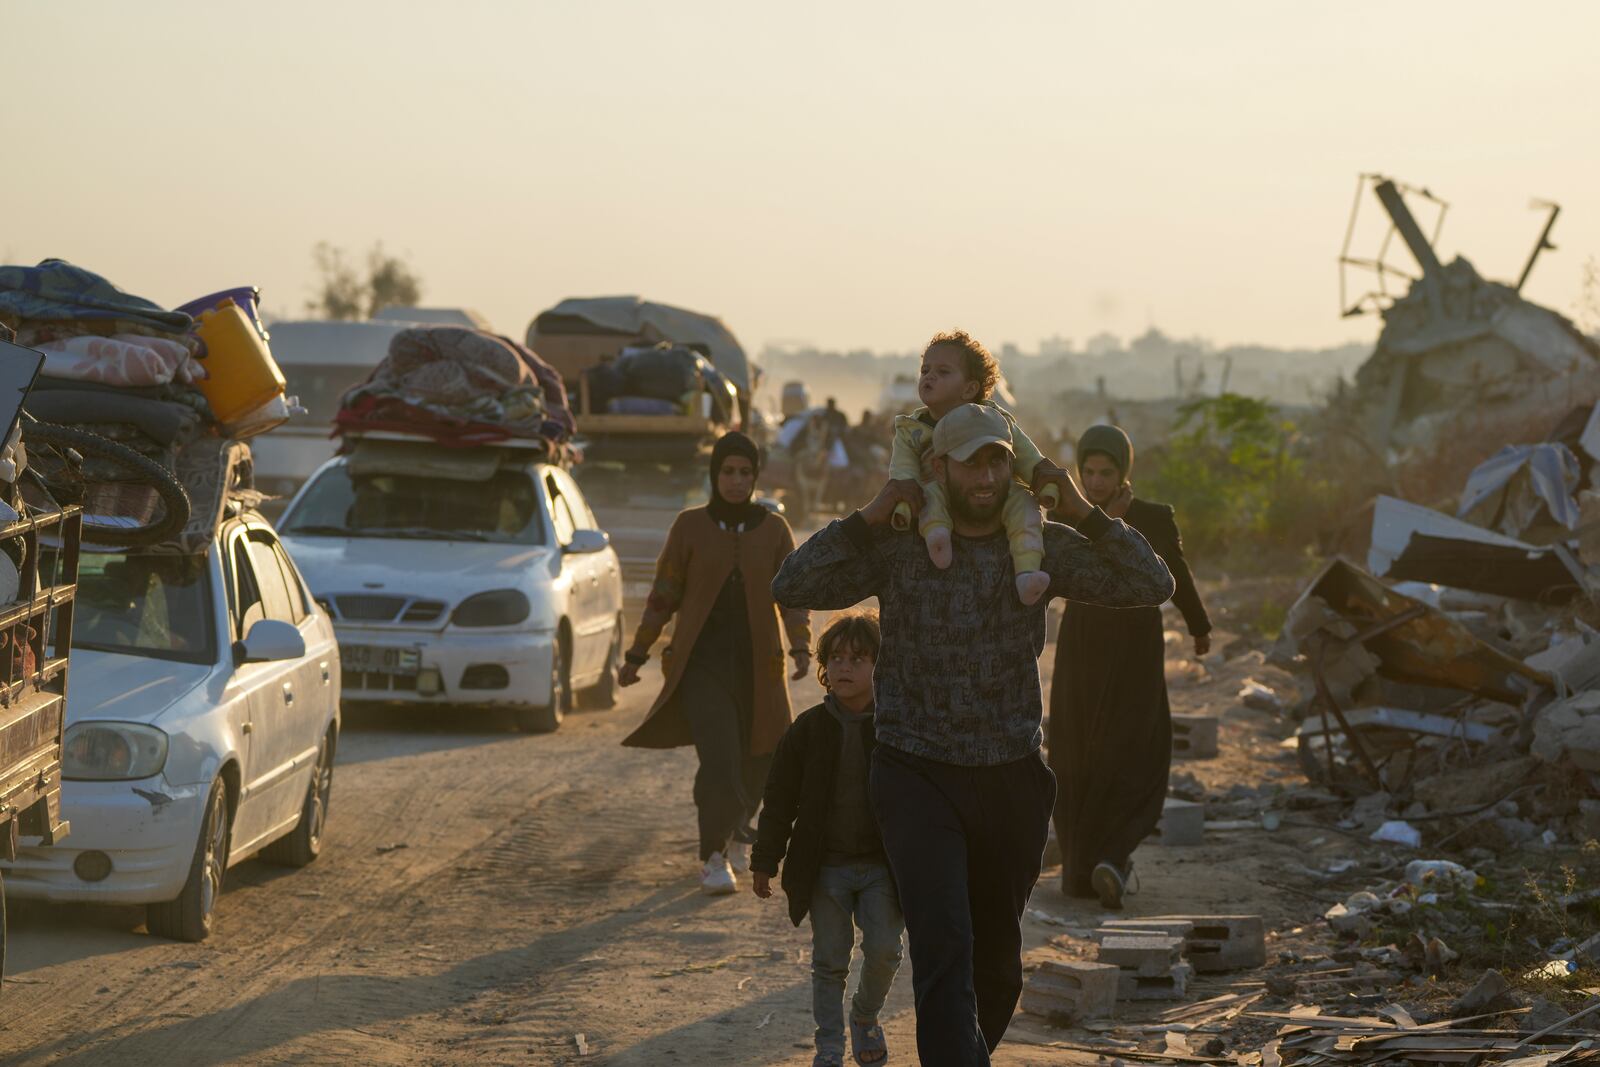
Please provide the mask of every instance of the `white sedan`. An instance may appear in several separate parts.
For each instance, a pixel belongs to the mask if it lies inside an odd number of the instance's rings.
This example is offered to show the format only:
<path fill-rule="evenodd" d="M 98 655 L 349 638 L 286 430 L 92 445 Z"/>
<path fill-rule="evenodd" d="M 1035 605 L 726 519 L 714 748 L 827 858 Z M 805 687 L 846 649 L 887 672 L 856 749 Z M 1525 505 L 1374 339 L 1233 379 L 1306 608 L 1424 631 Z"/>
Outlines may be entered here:
<path fill-rule="evenodd" d="M 563 470 L 505 449 L 410 449 L 397 446 L 362 449 L 328 462 L 304 485 L 279 524 L 287 546 L 334 622 L 345 670 L 343 692 L 346 701 L 504 708 L 530 733 L 556 730 L 580 691 L 596 706 L 613 706 L 623 637 L 621 565 L 574 480 Z"/>
<path fill-rule="evenodd" d="M 293 866 L 305 866 L 318 856 L 328 810 L 338 729 L 339 662 L 331 622 L 315 603 L 269 524 L 249 514 L 225 521 L 211 550 L 203 556 L 86 552 L 81 557 L 70 666 L 63 765 L 62 813 L 73 829 L 63 845 L 23 848 L 5 870 L 8 892 L 18 897 L 145 905 L 149 932 L 190 942 L 209 936 L 226 869 L 255 854 Z"/>

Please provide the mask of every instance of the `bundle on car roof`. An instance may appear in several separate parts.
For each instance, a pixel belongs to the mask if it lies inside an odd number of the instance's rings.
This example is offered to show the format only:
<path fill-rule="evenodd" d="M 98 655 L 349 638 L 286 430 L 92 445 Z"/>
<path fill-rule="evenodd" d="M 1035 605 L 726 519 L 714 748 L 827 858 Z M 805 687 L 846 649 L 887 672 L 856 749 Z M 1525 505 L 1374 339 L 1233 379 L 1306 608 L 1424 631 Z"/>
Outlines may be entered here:
<path fill-rule="evenodd" d="M 394 334 L 386 356 L 366 381 L 346 392 L 334 422 L 348 452 L 354 440 L 372 435 L 395 434 L 424 438 L 449 448 L 529 442 L 543 449 L 552 461 L 567 461 L 574 424 L 560 376 L 528 348 L 502 336 L 464 327 L 419 325 Z"/>

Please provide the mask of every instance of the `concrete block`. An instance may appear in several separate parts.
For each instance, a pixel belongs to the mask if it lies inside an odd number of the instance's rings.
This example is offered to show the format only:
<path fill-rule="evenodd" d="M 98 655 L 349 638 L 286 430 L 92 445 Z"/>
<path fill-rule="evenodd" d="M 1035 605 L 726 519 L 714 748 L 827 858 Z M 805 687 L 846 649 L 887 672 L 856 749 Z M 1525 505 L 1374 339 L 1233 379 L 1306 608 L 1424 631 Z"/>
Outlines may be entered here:
<path fill-rule="evenodd" d="M 1189 964 L 1180 963 L 1171 967 L 1166 973 L 1156 976 L 1144 976 L 1125 971 L 1119 977 L 1119 999 L 1131 1001 L 1152 1000 L 1179 1000 L 1187 996 L 1187 984 L 1194 971 Z"/>
<path fill-rule="evenodd" d="M 1180 961 L 1184 943 L 1182 938 L 1157 935 L 1111 935 L 1099 942 L 1098 962 L 1111 964 L 1140 976 L 1160 976 L 1168 973 L 1171 967 Z"/>
<path fill-rule="evenodd" d="M 1186 919 L 1119 918 L 1105 921 L 1100 927 L 1091 932 L 1092 939 L 1099 943 L 1109 936 L 1162 936 L 1186 939 L 1193 932 L 1194 924 Z"/>
<path fill-rule="evenodd" d="M 1204 805 L 1168 796 L 1164 803 L 1163 813 L 1157 828 L 1157 839 L 1160 844 L 1175 847 L 1200 845 L 1204 838 Z"/>
<path fill-rule="evenodd" d="M 1185 944 L 1185 955 L 1198 973 L 1210 973 L 1263 966 L 1265 961 L 1264 923 L 1260 915 L 1205 916 L 1188 915 L 1165 917 L 1191 921 L 1194 927 Z"/>
<path fill-rule="evenodd" d="M 1052 961 L 1044 961 L 1028 978 L 1024 985 L 1021 1000 L 1022 1010 L 1049 1019 L 1067 1022 L 1109 1017 L 1114 1014 L 1121 972 L 1117 966 L 1087 961 Z"/>
<path fill-rule="evenodd" d="M 1218 720 L 1217 716 L 1173 714 L 1171 718 L 1173 735 L 1172 753 L 1175 758 L 1198 759 L 1212 758 L 1218 755 Z"/>

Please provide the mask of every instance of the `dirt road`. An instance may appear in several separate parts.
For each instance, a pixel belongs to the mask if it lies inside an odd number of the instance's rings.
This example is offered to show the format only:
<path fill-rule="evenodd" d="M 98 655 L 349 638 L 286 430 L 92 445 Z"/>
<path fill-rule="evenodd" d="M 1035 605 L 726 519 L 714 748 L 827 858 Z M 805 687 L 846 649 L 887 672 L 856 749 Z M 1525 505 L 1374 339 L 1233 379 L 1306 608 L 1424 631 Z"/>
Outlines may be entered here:
<path fill-rule="evenodd" d="M 492 719 L 445 714 L 365 715 L 345 722 L 325 853 L 312 867 L 296 872 L 252 860 L 231 871 L 215 936 L 198 946 L 147 937 L 140 910 L 30 905 L 14 907 L 9 979 L 0 998 L 0 1061 L 15 1065 L 339 1064 L 810 1064 L 809 928 L 791 928 L 780 897 L 708 899 L 697 894 L 691 751 L 645 752 L 618 746 L 660 681 L 655 665 L 616 711 L 574 713 L 554 736 L 519 736 Z M 1134 913 L 1264 906 L 1271 924 L 1283 921 L 1260 884 L 1258 863 L 1217 863 L 1229 847 L 1140 851 L 1146 884 Z M 915 1062 L 908 963 L 891 997 L 886 1026 L 899 1063 Z M 1095 912 L 1060 896 L 1048 874 L 1033 899 L 1040 912 L 1092 925 Z M 1002 1048 L 1003 1064 L 1092 1062 L 1093 1057 L 1018 1043 Z M 795 684 L 797 707 L 818 699 L 814 681 Z M 1029 938 L 1036 945 L 1061 928 L 1030 921 Z M 1052 1038 L 1018 1023 L 1018 1041 Z"/>

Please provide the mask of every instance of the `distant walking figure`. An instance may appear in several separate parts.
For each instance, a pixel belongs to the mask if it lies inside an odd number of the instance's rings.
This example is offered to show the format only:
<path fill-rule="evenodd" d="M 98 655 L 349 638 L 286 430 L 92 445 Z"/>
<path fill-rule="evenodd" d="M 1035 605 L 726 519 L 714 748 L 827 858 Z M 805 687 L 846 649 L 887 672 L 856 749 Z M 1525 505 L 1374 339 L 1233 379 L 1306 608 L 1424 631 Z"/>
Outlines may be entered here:
<path fill-rule="evenodd" d="M 1068 603 L 1059 633 L 1051 695 L 1049 758 L 1059 784 L 1054 820 L 1063 855 L 1062 890 L 1070 896 L 1097 897 L 1106 908 L 1120 908 L 1131 869 L 1130 855 L 1160 820 L 1167 789 L 1172 733 L 1164 669 L 1163 623 L 1159 606 L 1115 611 L 1087 603 Z M 1197 656 L 1209 652 L 1211 627 L 1184 556 L 1172 507 L 1133 498 L 1130 480 L 1134 447 L 1124 431 L 1111 425 L 1089 427 L 1078 443 L 1077 459 L 1087 501 L 1141 533 L 1175 578 L 1174 600 L 1193 636 Z"/>
<path fill-rule="evenodd" d="M 795 543 L 787 522 L 752 500 L 761 457 L 752 440 L 732 431 L 717 441 L 711 456 L 711 499 L 707 506 L 681 511 L 670 529 L 645 611 L 618 678 L 623 686 L 635 685 L 651 648 L 669 620 L 677 616 L 675 632 L 662 657 L 665 684 L 645 720 L 623 743 L 631 747 L 666 748 L 694 744 L 700 762 L 692 790 L 698 813 L 702 890 L 715 896 L 736 891 L 735 868 L 748 869 L 750 822 L 757 810 L 773 752 L 792 719 L 778 613 L 769 584 Z M 796 679 L 806 676 L 810 664 L 808 613 L 801 608 L 782 612 Z"/>
<path fill-rule="evenodd" d="M 869 793 L 905 917 L 912 965 L 920 1062 L 927 1067 L 988 1064 L 1012 1017 L 1022 985 L 1020 920 L 1039 872 L 1055 793 L 1055 779 L 1040 757 L 1042 698 L 1037 659 L 1044 649 L 1047 596 L 1066 596 L 1124 608 L 1159 604 L 1173 592 L 1169 573 L 1139 534 L 1091 507 L 1059 467 L 1034 477 L 1056 483 L 1065 513 L 1080 529 L 1044 522 L 1042 569 L 1051 580 L 1045 597 L 1028 606 L 1018 597 L 1002 512 L 1013 481 L 1013 436 L 1007 418 L 993 407 L 967 403 L 941 417 L 932 434 L 933 472 L 945 491 L 952 522 L 953 561 L 941 570 L 915 531 L 895 532 L 890 519 L 900 501 L 920 509 L 922 493 L 915 483 L 892 481 L 863 509 L 822 529 L 788 558 L 772 587 L 779 603 L 795 608 L 843 609 L 875 595 L 880 602 L 881 646 L 875 670 L 875 728 Z"/>

